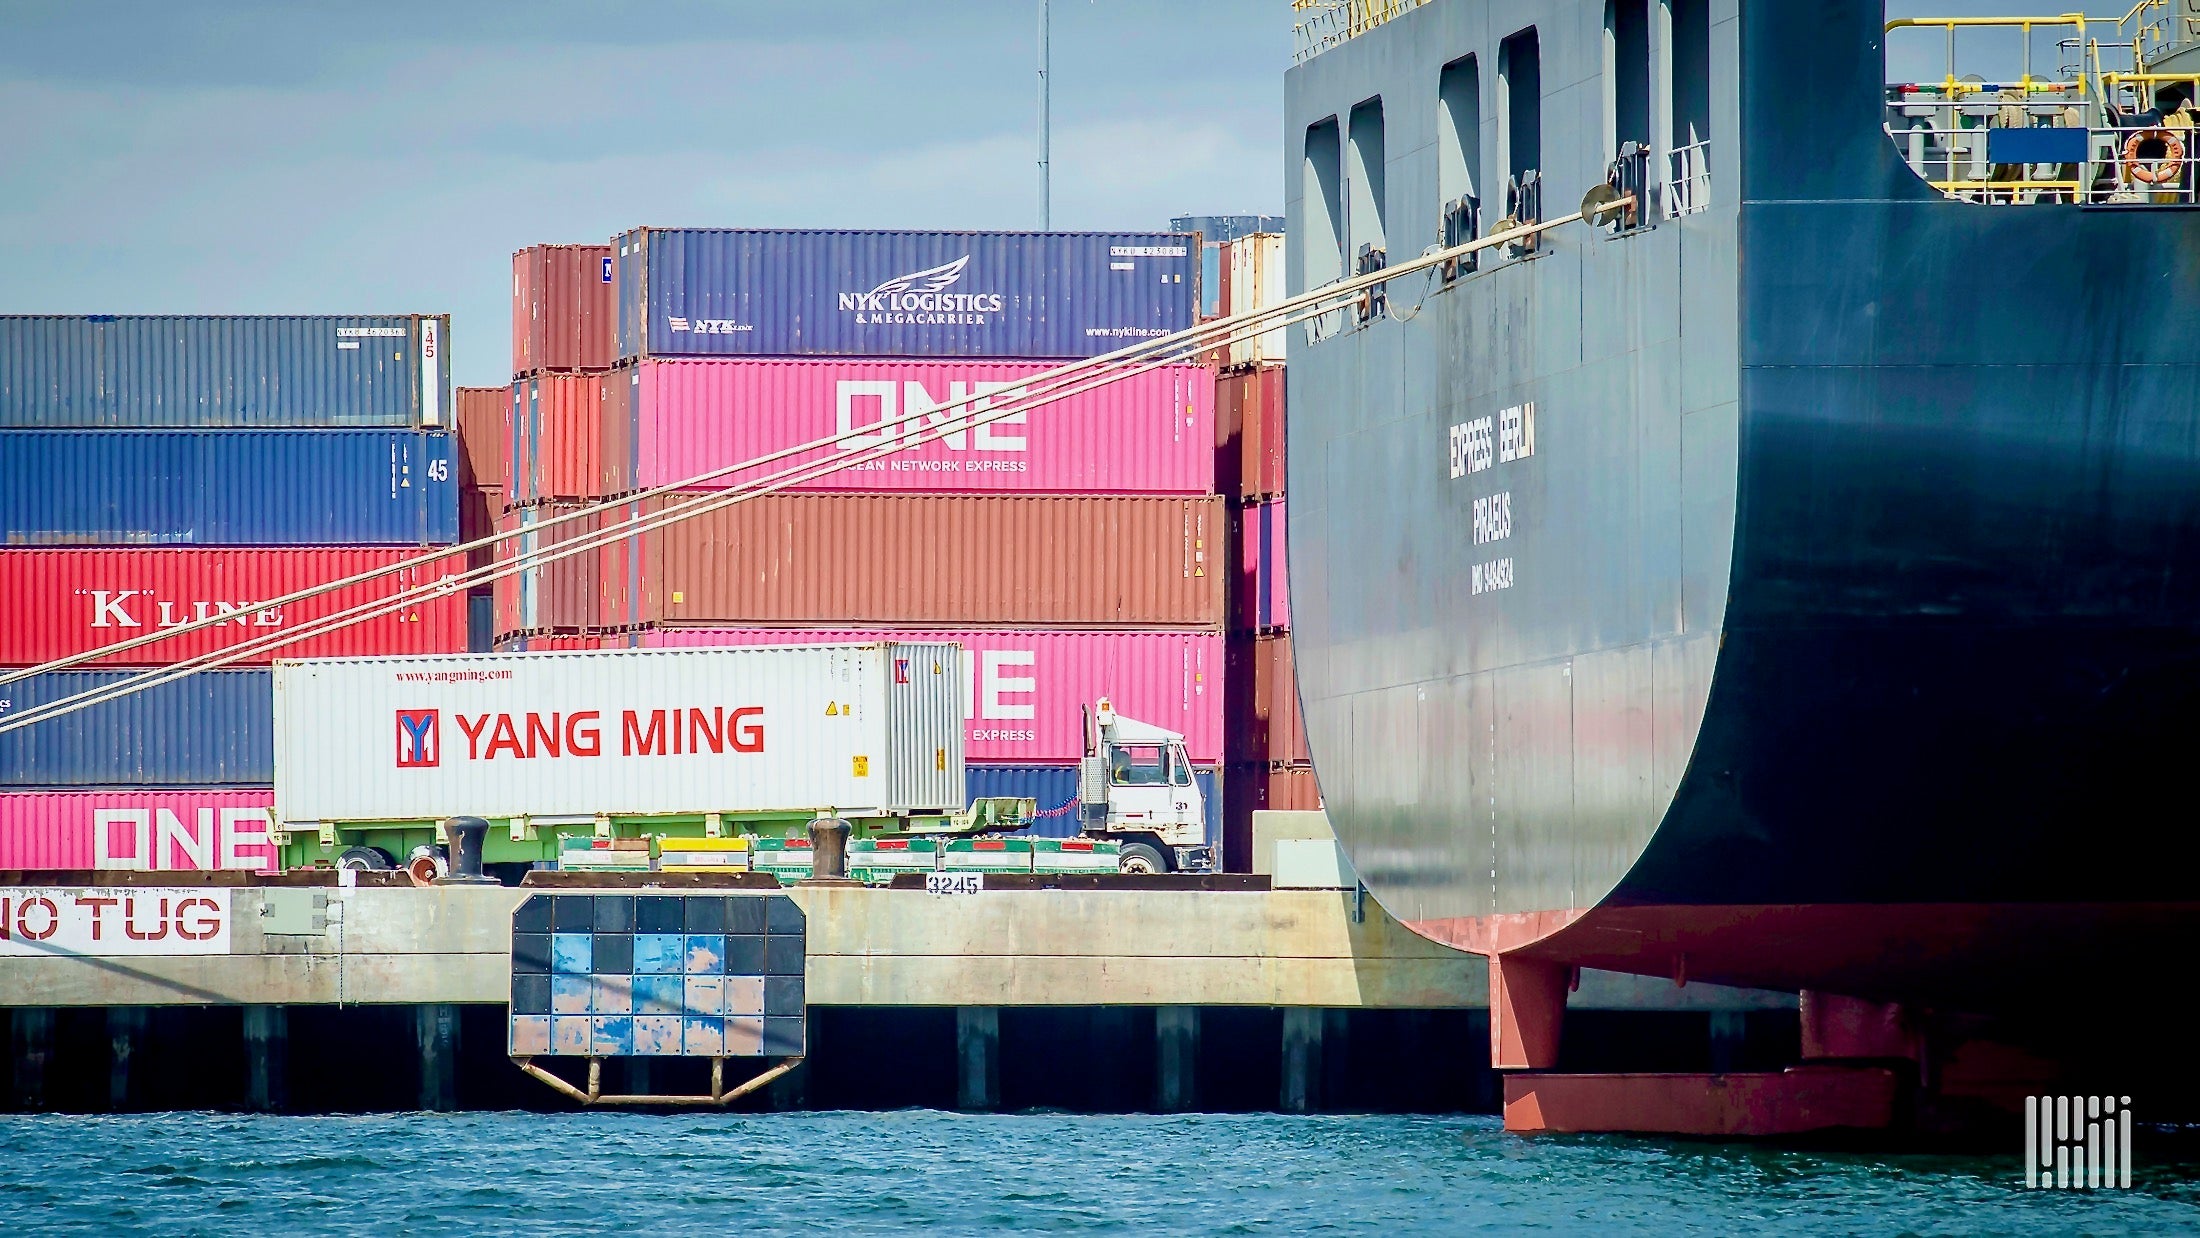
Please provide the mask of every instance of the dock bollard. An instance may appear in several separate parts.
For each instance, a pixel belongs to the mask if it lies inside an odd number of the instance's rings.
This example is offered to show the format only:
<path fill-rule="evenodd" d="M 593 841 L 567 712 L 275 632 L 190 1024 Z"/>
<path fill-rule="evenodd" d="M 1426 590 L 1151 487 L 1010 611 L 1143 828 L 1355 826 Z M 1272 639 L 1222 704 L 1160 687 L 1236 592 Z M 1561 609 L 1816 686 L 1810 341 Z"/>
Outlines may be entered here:
<path fill-rule="evenodd" d="M 474 816 L 458 816 L 446 820 L 446 831 L 450 840 L 449 849 L 450 861 L 448 874 L 437 880 L 436 884 L 459 885 L 498 885 L 497 879 L 483 874 L 483 847 L 488 824 L 485 819 Z"/>
<path fill-rule="evenodd" d="M 854 885 L 848 875 L 848 845 L 852 829 L 847 821 L 836 818 L 821 818 L 811 822 L 808 828 L 812 854 L 812 876 L 805 884 Z"/>

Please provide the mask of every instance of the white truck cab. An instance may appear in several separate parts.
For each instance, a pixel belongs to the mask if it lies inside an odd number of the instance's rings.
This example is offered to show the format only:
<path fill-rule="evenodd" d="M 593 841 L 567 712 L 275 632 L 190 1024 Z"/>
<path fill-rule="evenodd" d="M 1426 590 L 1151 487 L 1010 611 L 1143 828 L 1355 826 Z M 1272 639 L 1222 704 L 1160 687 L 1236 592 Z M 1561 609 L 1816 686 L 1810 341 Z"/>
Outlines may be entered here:
<path fill-rule="evenodd" d="M 1089 836 L 1112 839 L 1121 844 L 1120 870 L 1135 873 L 1213 871 L 1216 853 L 1208 836 L 1206 806 L 1181 734 L 1119 715 L 1104 697 L 1085 714 L 1085 756 L 1080 766 L 1079 807 L 1082 832 Z"/>

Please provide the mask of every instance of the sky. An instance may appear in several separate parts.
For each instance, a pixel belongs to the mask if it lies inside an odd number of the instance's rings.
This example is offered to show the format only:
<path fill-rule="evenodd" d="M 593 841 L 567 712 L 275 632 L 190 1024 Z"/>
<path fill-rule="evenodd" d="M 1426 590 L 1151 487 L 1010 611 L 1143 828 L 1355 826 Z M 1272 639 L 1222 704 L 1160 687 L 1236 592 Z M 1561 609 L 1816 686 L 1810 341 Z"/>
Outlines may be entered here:
<path fill-rule="evenodd" d="M 510 253 L 532 242 L 597 242 L 634 225 L 1037 228 L 1037 0 L 659 0 L 623 5 L 562 0 L 388 0 L 342 5 L 293 0 L 0 0 L 0 312 L 335 313 L 451 312 L 455 375 L 467 386 L 508 381 Z M 1287 0 L 1053 0 L 1053 227 L 1067 229 L 1163 229 L 1173 214 L 1282 213 L 1281 82 L 1293 48 Z"/>
<path fill-rule="evenodd" d="M 345 5 L 308 0 L 0 0 L 0 312 L 451 312 L 456 376 L 466 385 L 498 385 L 509 373 L 509 253 L 532 242 L 597 242 L 634 225 L 1036 228 L 1036 0 L 440 0 L 381 0 Z M 1288 0 L 1054 0 L 1054 227 L 1073 229 L 1161 229 L 1173 214 L 1282 213 L 1282 78 L 1293 48 Z M 1909 30 L 1891 42 L 1897 77 L 1937 79 L 1944 63 L 1940 35 Z M 2004 13 L 2007 0 L 1890 0 L 1890 15 Z M 2014 72 L 2014 35 L 1966 34 L 2007 61 Z"/>

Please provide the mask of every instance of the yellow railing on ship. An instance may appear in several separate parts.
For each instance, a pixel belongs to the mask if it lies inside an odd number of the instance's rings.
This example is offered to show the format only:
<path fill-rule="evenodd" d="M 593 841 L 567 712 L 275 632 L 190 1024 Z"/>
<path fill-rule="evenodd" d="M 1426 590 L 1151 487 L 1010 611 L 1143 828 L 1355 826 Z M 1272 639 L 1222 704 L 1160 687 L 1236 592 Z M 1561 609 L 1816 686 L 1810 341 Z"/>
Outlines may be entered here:
<path fill-rule="evenodd" d="M 1921 17 L 1890 20 L 1883 26 L 1886 34 L 1902 28 L 1944 29 L 1947 37 L 1945 77 L 1939 88 L 1950 97 L 1990 89 L 1998 91 L 2012 85 L 2026 93 L 2076 91 L 2082 96 L 2086 89 L 2082 71 L 2073 82 L 2035 75 L 2031 67 L 2033 30 L 2068 27 L 2082 48 L 2088 19 L 2084 13 L 2066 13 L 2052 16 L 2027 16 Z M 2013 29 L 2022 32 L 2022 71 L 2017 83 L 1988 86 L 1961 81 L 1957 76 L 1956 31 L 1964 28 Z"/>
<path fill-rule="evenodd" d="M 1294 12 L 1302 15 L 1294 22 L 1295 62 L 1300 62 L 1371 30 L 1421 5 L 1427 0 L 1291 0 Z"/>

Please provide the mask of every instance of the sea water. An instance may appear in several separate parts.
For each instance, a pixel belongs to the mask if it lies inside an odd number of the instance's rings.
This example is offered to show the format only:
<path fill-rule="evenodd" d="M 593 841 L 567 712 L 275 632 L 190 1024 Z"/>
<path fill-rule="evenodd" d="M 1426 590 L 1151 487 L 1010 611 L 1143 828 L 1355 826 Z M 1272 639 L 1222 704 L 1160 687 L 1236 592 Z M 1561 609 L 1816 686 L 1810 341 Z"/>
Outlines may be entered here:
<path fill-rule="evenodd" d="M 2142 1165 L 2134 1189 L 2083 1193 L 2023 1189 L 2019 1157 L 1862 1153 L 1634 1138 L 1506 1136 L 1492 1117 L 968 1115 L 905 1111 L 758 1115 L 591 1113 L 273 1117 L 206 1114 L 0 1117 L 0 1233 L 314 1234 L 469 1233 L 896 1232 L 920 1227 L 954 1233 L 1425 1234 L 1539 1231 L 1604 1234 L 1733 1233 L 2172 1233 L 2200 1229 L 2200 1197 L 2190 1165 Z"/>

